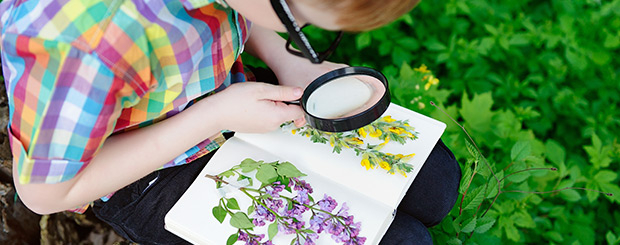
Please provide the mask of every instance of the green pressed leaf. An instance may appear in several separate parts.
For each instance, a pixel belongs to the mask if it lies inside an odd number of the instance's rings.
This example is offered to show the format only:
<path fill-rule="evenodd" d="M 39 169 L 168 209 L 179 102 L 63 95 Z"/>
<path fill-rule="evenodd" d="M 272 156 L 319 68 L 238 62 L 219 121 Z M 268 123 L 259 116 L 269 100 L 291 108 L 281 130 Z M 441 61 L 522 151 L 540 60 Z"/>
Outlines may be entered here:
<path fill-rule="evenodd" d="M 277 235 L 278 231 L 278 226 L 277 222 L 273 222 L 275 223 L 270 224 L 268 228 L 268 234 L 269 240 L 273 240 L 273 238 Z"/>
<path fill-rule="evenodd" d="M 463 225 L 461 229 L 461 232 L 469 233 L 473 231 L 476 227 L 476 224 L 477 218 L 475 217 L 471 218 L 470 219 L 463 222 Z"/>
<path fill-rule="evenodd" d="M 247 209 L 247 214 L 250 215 L 254 212 L 255 208 L 254 205 L 250 205 Z"/>
<path fill-rule="evenodd" d="M 283 162 L 277 166 L 277 174 L 278 174 L 285 177 L 292 178 L 304 176 L 306 176 L 306 175 L 297 169 L 294 165 L 289 162 Z"/>
<path fill-rule="evenodd" d="M 243 160 L 239 166 L 241 167 L 241 171 L 245 173 L 253 171 L 257 169 L 260 164 L 256 161 L 252 159 L 248 158 L 247 158 Z"/>
<path fill-rule="evenodd" d="M 233 234 L 228 238 L 226 243 L 227 245 L 231 245 L 235 243 L 238 239 L 238 233 L 234 233 L 236 234 Z"/>
<path fill-rule="evenodd" d="M 494 225 L 496 221 L 497 220 L 488 216 L 487 216 L 485 217 L 477 220 L 477 222 L 476 227 L 474 231 L 476 233 L 484 233 L 488 231 Z"/>
<path fill-rule="evenodd" d="M 234 227 L 235 228 L 242 229 L 246 229 L 253 228 L 254 226 L 252 222 L 246 214 L 242 212 L 238 212 L 233 214 L 230 220 L 230 225 Z"/>
<path fill-rule="evenodd" d="M 224 208 L 220 206 L 217 206 L 213 208 L 212 211 L 213 216 L 221 223 L 223 222 L 227 214 L 227 212 Z"/>
<path fill-rule="evenodd" d="M 270 184 L 274 182 L 278 177 L 278 175 L 274 167 L 270 165 L 265 164 L 260 166 L 256 174 L 256 178 L 264 184 Z"/>
<path fill-rule="evenodd" d="M 228 170 L 224 172 L 223 172 L 218 175 L 220 177 L 230 177 L 235 175 L 235 174 L 232 170 Z"/>
<path fill-rule="evenodd" d="M 514 161 L 519 161 L 524 159 L 531 154 L 531 143 L 528 141 L 517 141 L 511 150 L 511 160 Z"/>
<path fill-rule="evenodd" d="M 230 209 L 237 210 L 241 209 L 240 208 L 236 199 L 234 198 L 230 198 L 229 200 L 228 198 L 227 207 Z"/>

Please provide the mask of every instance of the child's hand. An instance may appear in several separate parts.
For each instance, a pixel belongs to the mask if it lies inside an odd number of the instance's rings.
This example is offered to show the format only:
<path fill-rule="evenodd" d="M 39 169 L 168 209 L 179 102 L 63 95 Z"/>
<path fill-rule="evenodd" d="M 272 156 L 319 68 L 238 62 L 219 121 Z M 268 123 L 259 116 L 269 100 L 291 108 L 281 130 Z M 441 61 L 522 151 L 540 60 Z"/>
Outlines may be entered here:
<path fill-rule="evenodd" d="M 255 133 L 259 133 L 272 131 L 278 128 L 282 123 L 294 120 L 297 126 L 303 126 L 305 122 L 303 109 L 296 105 L 287 105 L 281 101 L 293 101 L 299 99 L 303 93 L 302 89 L 297 87 L 277 86 L 269 84 L 257 82 L 246 82 L 234 84 L 222 91 L 205 99 L 207 101 L 212 101 L 207 105 L 216 107 L 217 115 L 214 119 L 220 128 L 231 130 L 238 132 Z"/>

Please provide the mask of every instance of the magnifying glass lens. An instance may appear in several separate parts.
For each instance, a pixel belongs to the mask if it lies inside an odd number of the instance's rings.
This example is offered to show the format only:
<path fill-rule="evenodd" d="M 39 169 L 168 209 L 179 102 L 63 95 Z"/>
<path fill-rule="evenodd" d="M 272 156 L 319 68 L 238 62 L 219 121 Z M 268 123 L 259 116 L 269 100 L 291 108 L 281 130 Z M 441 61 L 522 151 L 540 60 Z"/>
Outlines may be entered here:
<path fill-rule="evenodd" d="M 324 84 L 312 92 L 306 103 L 306 111 L 313 116 L 326 119 L 335 119 L 349 117 L 360 113 L 368 109 L 377 103 L 382 97 L 385 92 L 385 86 L 380 80 L 374 77 L 366 75 L 348 75 L 331 80 Z"/>

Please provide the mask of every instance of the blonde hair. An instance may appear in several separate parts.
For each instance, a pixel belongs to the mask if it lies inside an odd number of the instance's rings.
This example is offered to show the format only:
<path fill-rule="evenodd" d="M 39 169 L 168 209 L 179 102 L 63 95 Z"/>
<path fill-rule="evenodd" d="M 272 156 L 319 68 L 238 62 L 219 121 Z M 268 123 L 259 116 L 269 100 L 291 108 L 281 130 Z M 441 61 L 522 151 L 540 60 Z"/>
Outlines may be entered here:
<path fill-rule="evenodd" d="M 339 14 L 337 24 L 345 31 L 361 31 L 374 29 L 389 23 L 397 19 L 397 18 L 413 9 L 421 0 L 307 0 L 326 8 L 330 9 Z"/>

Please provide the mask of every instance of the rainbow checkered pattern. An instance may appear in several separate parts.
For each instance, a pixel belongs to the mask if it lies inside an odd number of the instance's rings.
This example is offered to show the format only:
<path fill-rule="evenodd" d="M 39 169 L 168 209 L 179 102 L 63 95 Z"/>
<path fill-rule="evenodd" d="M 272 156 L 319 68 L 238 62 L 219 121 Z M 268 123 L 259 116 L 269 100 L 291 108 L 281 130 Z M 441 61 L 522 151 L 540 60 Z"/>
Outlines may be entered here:
<path fill-rule="evenodd" d="M 18 166 L 19 182 L 24 183 L 58 183 L 72 178 L 86 166 L 111 134 L 146 126 L 177 114 L 202 96 L 237 82 L 245 81 L 240 56 L 243 44 L 247 40 L 250 23 L 234 10 L 213 4 L 213 0 L 162 0 L 144 1 L 106 0 L 100 1 L 78 0 L 7 0 L 0 3 L 1 44 L 2 66 L 8 95 L 10 115 L 8 129 L 12 152 Z M 222 143 L 220 135 L 197 145 L 164 166 L 165 167 L 187 163 L 215 149 Z"/>

